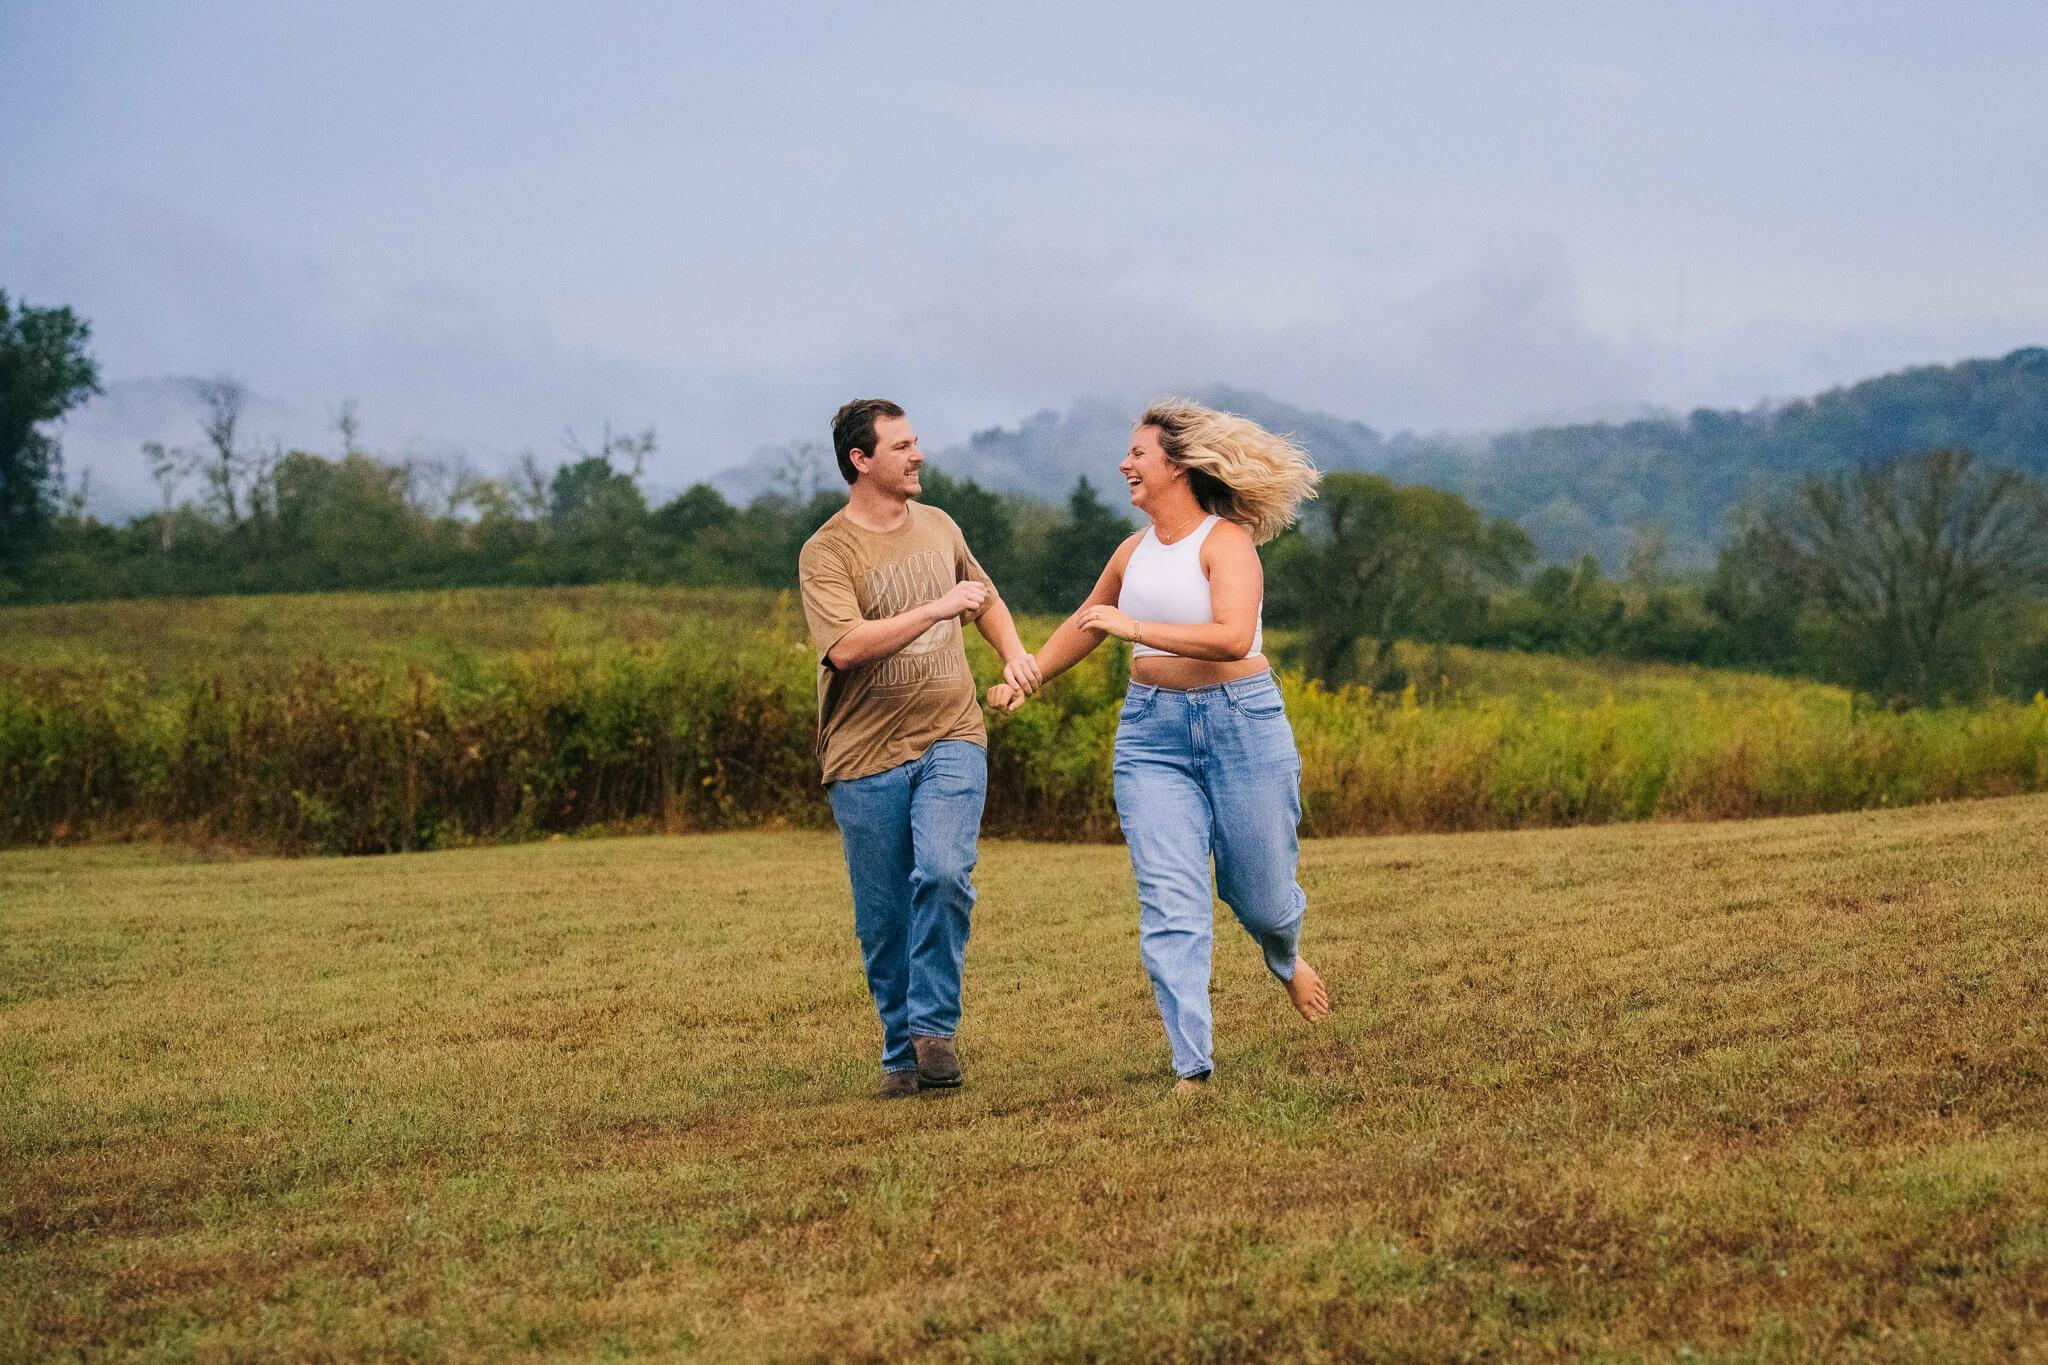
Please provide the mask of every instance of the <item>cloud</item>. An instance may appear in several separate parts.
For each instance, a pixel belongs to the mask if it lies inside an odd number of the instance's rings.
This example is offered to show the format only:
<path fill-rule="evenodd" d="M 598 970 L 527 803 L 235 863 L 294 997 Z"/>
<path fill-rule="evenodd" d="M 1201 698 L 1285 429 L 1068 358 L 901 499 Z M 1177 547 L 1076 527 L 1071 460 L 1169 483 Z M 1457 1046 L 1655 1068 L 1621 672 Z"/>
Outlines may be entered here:
<path fill-rule="evenodd" d="M 97 511 L 128 516 L 156 500 L 138 451 L 142 441 L 193 442 L 198 424 L 180 378 L 226 370 L 251 386 L 250 439 L 326 450 L 340 400 L 357 399 L 370 447 L 394 454 L 463 452 L 488 469 L 527 449 L 558 459 L 565 429 L 656 426 L 662 445 L 648 472 L 657 496 L 730 466 L 761 445 L 822 436 L 827 415 L 850 395 L 885 394 L 910 404 L 934 449 L 1090 393 L 1121 403 L 1222 382 L 1391 431 L 1500 429 L 1537 413 L 1623 411 L 1649 398 L 1672 402 L 1676 338 L 1612 333 L 1590 320 L 1569 252 L 1541 238 L 1507 246 L 1408 288 L 1328 267 L 1200 251 L 959 248 L 941 259 L 894 259 L 856 230 L 816 255 L 699 262 L 675 271 L 659 289 L 556 296 L 510 287 L 490 294 L 429 279 L 355 278 L 270 250 L 202 219 L 133 199 L 40 212 L 33 244 L 67 263 L 28 291 L 35 302 L 69 301 L 94 322 L 110 391 L 61 428 L 71 469 L 91 468 Z M 1882 369 L 2040 340 L 2022 318 L 1937 328 L 1757 327 L 1689 339 L 1690 400 L 1734 405 L 1863 377 Z"/>
<path fill-rule="evenodd" d="M 949 269 L 917 297 L 901 301 L 872 342 L 857 348 L 877 369 L 942 393 L 1005 396 L 1001 421 L 1093 391 L 1146 392 L 1224 381 L 1368 422 L 1381 429 L 1497 426 L 1532 408 L 1639 399 L 1664 359 L 1653 345 L 1606 336 L 1586 320 L 1571 270 L 1558 248 L 1541 246 L 1510 251 L 1402 295 L 1341 295 L 1265 324 L 1232 320 L 1231 279 L 1195 277 L 1177 292 L 1142 287 L 1130 261 L 1107 256 L 988 257 Z"/>

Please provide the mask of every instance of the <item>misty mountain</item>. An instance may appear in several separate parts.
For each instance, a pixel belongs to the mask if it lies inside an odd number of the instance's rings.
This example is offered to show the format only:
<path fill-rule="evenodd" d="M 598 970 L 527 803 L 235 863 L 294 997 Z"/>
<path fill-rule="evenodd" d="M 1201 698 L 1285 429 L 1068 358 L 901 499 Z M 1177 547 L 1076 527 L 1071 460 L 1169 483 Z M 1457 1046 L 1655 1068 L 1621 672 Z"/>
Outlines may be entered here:
<path fill-rule="evenodd" d="M 1699 409 L 1683 417 L 1534 428 L 1492 436 L 1477 455 L 1434 441 L 1397 438 L 1386 472 L 1402 481 L 1428 483 L 1459 492 L 1490 513 L 1510 517 L 1529 530 L 1544 555 L 1555 560 L 1592 552 L 1610 569 L 1619 568 L 1639 527 L 1663 532 L 1673 568 L 1709 565 L 1740 509 L 1808 479 L 1901 454 L 1945 446 L 1963 447 L 1985 461 L 2048 479 L 2048 348 L 2026 348 L 1999 358 L 1913 368 L 1802 399 L 1746 411 Z"/>
<path fill-rule="evenodd" d="M 1190 396 L 1296 436 L 1325 470 L 1356 470 L 1455 490 L 1492 515 L 1509 517 L 1531 532 L 1546 560 L 1569 560 L 1590 552 L 1615 571 L 1642 529 L 1661 531 L 1673 569 L 1709 566 L 1740 508 L 1815 475 L 1936 446 L 1961 446 L 1989 463 L 2015 467 L 2048 481 L 2048 348 L 2025 348 L 1999 358 L 1912 368 L 1802 399 L 1745 410 L 1704 410 L 1623 421 L 1534 426 L 1492 435 L 1383 435 L 1364 423 L 1290 405 L 1258 392 L 1218 385 L 1195 390 Z M 1062 412 L 1043 410 L 1011 428 L 992 428 L 932 457 L 947 473 L 1005 491 L 1056 502 L 1082 474 L 1102 489 L 1112 485 L 1139 403 L 1091 396 Z"/>
<path fill-rule="evenodd" d="M 1116 470 L 1129 445 L 1132 423 L 1144 409 L 1141 401 L 1096 396 L 1079 400 L 1063 414 L 1046 409 L 1024 420 L 1015 429 L 997 427 L 975 433 L 965 445 L 937 452 L 948 473 L 1005 491 L 1047 497 L 1063 492 L 1084 474 L 1099 488 L 1118 483 Z M 1381 472 L 1388 462 L 1388 445 L 1379 433 L 1362 423 L 1294 406 L 1255 391 L 1215 385 L 1191 390 L 1189 396 L 1202 403 L 1248 417 L 1271 430 L 1289 432 L 1303 442 L 1322 468 Z"/>

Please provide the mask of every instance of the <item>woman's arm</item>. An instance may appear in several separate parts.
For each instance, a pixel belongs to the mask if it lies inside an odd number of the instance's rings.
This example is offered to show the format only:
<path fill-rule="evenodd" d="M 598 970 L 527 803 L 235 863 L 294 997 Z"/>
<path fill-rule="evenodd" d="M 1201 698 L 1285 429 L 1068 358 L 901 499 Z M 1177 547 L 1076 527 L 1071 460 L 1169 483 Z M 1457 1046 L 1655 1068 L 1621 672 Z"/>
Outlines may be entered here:
<path fill-rule="evenodd" d="M 1085 628 L 1078 624 L 1082 617 L 1098 606 L 1115 603 L 1120 593 L 1124 570 L 1140 536 L 1135 534 L 1124 541 L 1113 554 L 1088 597 L 1076 612 L 1060 625 L 1036 654 L 1042 680 L 1048 682 L 1087 656 L 1105 638 L 1105 631 Z"/>
<path fill-rule="evenodd" d="M 1112 605 L 1091 600 L 1073 619 L 1077 629 L 1094 632 L 1091 648 L 1105 632 L 1183 657 L 1220 662 L 1239 661 L 1249 656 L 1257 634 L 1259 608 L 1263 591 L 1263 569 L 1250 535 L 1235 523 L 1220 520 L 1201 546 L 1201 566 L 1209 581 L 1214 622 L 1206 624 L 1170 624 L 1136 621 Z"/>

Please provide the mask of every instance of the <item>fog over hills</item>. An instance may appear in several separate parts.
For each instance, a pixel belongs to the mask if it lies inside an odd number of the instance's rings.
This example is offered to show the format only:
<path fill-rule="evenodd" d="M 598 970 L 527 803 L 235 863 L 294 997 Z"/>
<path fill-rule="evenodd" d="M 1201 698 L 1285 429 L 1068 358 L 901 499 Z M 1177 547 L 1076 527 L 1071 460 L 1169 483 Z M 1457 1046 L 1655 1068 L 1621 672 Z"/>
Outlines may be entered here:
<path fill-rule="evenodd" d="M 1911 368 L 1788 402 L 1615 421 L 1533 426 L 1492 434 L 1384 434 L 1361 422 L 1297 406 L 1252 390 L 1222 385 L 1193 387 L 1188 395 L 1296 436 L 1324 469 L 1362 471 L 1456 490 L 1491 514 L 1512 519 L 1531 531 L 1544 558 L 1563 561 L 1591 552 L 1615 570 L 1640 532 L 1657 531 L 1675 570 L 1709 565 L 1739 509 L 1809 477 L 1912 451 L 1957 445 L 1988 461 L 2048 479 L 2048 349 L 2030 346 L 1999 358 Z M 1061 412 L 1043 409 L 1013 426 L 977 431 L 965 444 L 931 451 L 931 459 L 950 475 L 1040 500 L 1059 500 L 1084 476 L 1102 490 L 1115 490 L 1116 471 L 1142 398 L 1090 395 Z M 766 491 L 776 462 L 790 459 L 788 448 L 775 447 L 719 480 L 730 495 Z M 829 477 L 829 452 L 814 446 L 810 453 Z"/>
<path fill-rule="evenodd" d="M 1044 408 L 1011 427 L 993 427 L 973 433 L 965 443 L 932 448 L 927 455 L 951 477 L 968 478 L 1000 491 L 1049 500 L 1063 498 L 1079 478 L 1086 477 L 1099 489 L 1118 483 L 1117 467 L 1129 444 L 1132 422 L 1145 409 L 1146 397 L 1097 395 L 1080 397 L 1063 412 Z M 1390 456 L 1387 441 L 1364 423 L 1293 405 L 1253 390 L 1223 384 L 1188 388 L 1186 396 L 1215 407 L 1245 415 L 1273 430 L 1291 433 L 1306 446 L 1322 468 L 1383 472 Z M 748 463 L 723 471 L 712 482 L 730 497 L 747 498 L 770 490 L 796 447 L 770 446 Z M 829 465 L 830 453 L 819 447 L 813 458 Z M 1443 438 L 1444 448 L 1456 448 L 1456 440 Z"/>
<path fill-rule="evenodd" d="M 1458 491 L 1490 514 L 1510 518 L 1529 530 L 1546 560 L 1567 560 L 1590 553 L 1617 570 L 1636 537 L 1649 530 L 1661 536 L 1672 569 L 1710 566 L 1738 510 L 1808 477 L 1911 451 L 1951 445 L 2048 480 L 2048 348 L 2027 347 L 1996 358 L 1910 368 L 1787 402 L 1610 420 L 1528 425 L 1497 432 L 1390 434 L 1359 420 L 1295 404 L 1254 389 L 1226 384 L 1190 385 L 1186 395 L 1296 436 L 1324 469 L 1366 472 Z M 926 440 L 936 468 L 1007 493 L 1060 503 L 1085 475 L 1114 507 L 1123 503 L 1116 472 L 1134 420 L 1152 394 L 1110 392 L 1079 397 L 1064 410 L 1042 409 L 1009 426 L 988 427 L 950 445 Z M 197 433 L 189 379 L 118 380 L 61 426 L 65 443 L 128 449 L 167 430 Z M 822 438 L 766 447 L 711 480 L 730 500 L 746 501 L 765 492 L 838 488 L 839 478 Z M 331 451 L 334 437 L 323 425 L 252 390 L 244 428 L 263 443 Z M 128 516 L 153 501 L 145 486 L 129 490 Z M 648 494 L 658 501 L 680 490 L 651 480 Z M 437 451 L 415 447 L 394 455 L 433 456 Z"/>

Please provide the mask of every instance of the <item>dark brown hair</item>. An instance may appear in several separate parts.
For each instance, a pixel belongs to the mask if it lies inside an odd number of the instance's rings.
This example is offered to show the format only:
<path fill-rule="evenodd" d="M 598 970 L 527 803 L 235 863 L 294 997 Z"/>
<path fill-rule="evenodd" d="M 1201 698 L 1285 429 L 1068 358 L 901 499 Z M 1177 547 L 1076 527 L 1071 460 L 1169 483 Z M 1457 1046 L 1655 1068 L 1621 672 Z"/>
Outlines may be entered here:
<path fill-rule="evenodd" d="M 880 417 L 900 418 L 906 415 L 902 407 L 887 399 L 862 399 L 846 403 L 837 411 L 832 421 L 832 432 L 835 454 L 840 471 L 847 484 L 851 485 L 857 480 L 858 472 L 851 460 L 851 451 L 860 450 L 873 455 L 875 439 L 875 421 Z"/>

